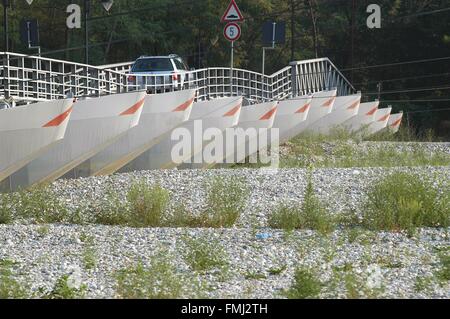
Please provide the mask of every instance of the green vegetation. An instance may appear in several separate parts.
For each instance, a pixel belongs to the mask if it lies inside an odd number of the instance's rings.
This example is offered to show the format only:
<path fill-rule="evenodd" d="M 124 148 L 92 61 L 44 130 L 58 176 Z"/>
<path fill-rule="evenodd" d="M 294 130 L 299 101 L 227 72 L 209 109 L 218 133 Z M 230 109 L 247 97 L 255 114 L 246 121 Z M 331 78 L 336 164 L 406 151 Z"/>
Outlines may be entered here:
<path fill-rule="evenodd" d="M 393 144 L 386 143 L 382 145 L 370 144 L 365 144 L 357 137 L 339 130 L 331 135 L 302 134 L 293 139 L 285 146 L 288 151 L 288 155 L 281 157 L 280 162 L 281 167 L 308 167 L 312 165 L 317 168 L 327 168 L 336 167 L 340 168 L 361 167 L 401 167 L 430 166 L 446 166 L 450 165 L 450 156 L 444 152 L 435 152 L 431 153 L 426 151 L 419 145 L 412 145 L 409 149 L 400 150 Z"/>
<path fill-rule="evenodd" d="M 270 227 L 284 229 L 289 231 L 295 229 L 312 229 L 317 231 L 322 234 L 327 234 L 333 231 L 335 227 L 335 222 L 333 217 L 331 217 L 329 213 L 317 197 L 314 191 L 311 174 L 310 173 L 302 204 L 300 208 L 286 206 L 288 205 L 283 204 L 276 209 L 269 218 L 268 222 Z"/>
<path fill-rule="evenodd" d="M 207 190 L 208 192 L 206 200 L 207 209 L 202 213 L 202 218 L 209 227 L 229 227 L 233 226 L 245 208 L 246 202 L 249 195 L 249 191 L 244 181 L 237 177 L 215 177 L 211 184 L 207 185 Z"/>
<path fill-rule="evenodd" d="M 143 180 L 132 184 L 127 194 L 125 201 L 120 200 L 119 196 L 113 191 L 109 190 L 106 194 L 106 198 L 102 204 L 100 210 L 96 215 L 96 222 L 101 224 L 112 225 L 123 225 L 133 227 L 157 227 L 162 225 L 165 211 L 169 201 L 169 192 L 157 185 L 151 186 L 147 185 Z"/>
<path fill-rule="evenodd" d="M 68 221 L 68 210 L 64 203 L 46 186 L 35 186 L 29 189 L 20 191 L 16 193 L 2 194 L 0 197 L 0 223 L 9 223 L 15 218 L 31 220 L 36 223 L 60 223 Z"/>
<path fill-rule="evenodd" d="M 293 283 L 292 283 L 290 288 L 284 294 L 290 299 L 296 299 L 317 298 L 322 290 L 323 285 L 317 276 L 315 272 L 309 269 L 302 268 L 298 268 L 295 272 Z"/>
<path fill-rule="evenodd" d="M 437 272 L 436 276 L 440 282 L 444 283 L 448 283 L 450 280 L 450 251 L 446 250 L 448 251 L 441 252 L 439 255 L 441 270 Z"/>
<path fill-rule="evenodd" d="M 406 173 L 395 173 L 378 182 L 369 192 L 367 201 L 364 207 L 363 223 L 366 228 L 374 230 L 388 230 L 393 231 L 406 230 L 411 233 L 418 227 L 448 227 L 450 224 L 450 196 L 448 192 L 442 196 L 439 196 L 438 192 L 431 183 L 423 180 L 418 176 Z"/>
<path fill-rule="evenodd" d="M 25 288 L 17 281 L 13 278 L 13 274 L 11 268 L 15 263 L 10 260 L 0 260 L 0 299 L 21 299 L 27 297 L 27 292 Z"/>
<path fill-rule="evenodd" d="M 127 198 L 130 205 L 131 212 L 130 213 L 131 225 L 135 227 L 159 227 L 162 223 L 163 215 L 169 201 L 169 192 L 157 185 L 150 187 L 144 182 L 140 182 L 132 185 L 128 193 Z"/>
<path fill-rule="evenodd" d="M 8 202 L 8 197 L 10 196 L 0 194 L 0 225 L 3 224 L 7 224 L 11 222 L 12 220 L 12 214 L 10 205 Z"/>
<path fill-rule="evenodd" d="M 70 282 L 69 284 L 70 279 L 70 275 L 64 275 L 58 278 L 52 290 L 48 293 L 42 296 L 41 298 L 46 299 L 82 299 L 85 297 L 85 293 L 87 288 L 85 285 L 81 285 L 79 288 L 71 287 Z"/>
<path fill-rule="evenodd" d="M 185 260 L 192 270 L 200 272 L 204 272 L 212 270 L 226 271 L 228 265 L 227 258 L 228 260 L 228 255 L 225 250 L 219 242 L 205 237 L 196 238 L 186 237 L 183 240 L 185 245 L 184 256 Z"/>
<path fill-rule="evenodd" d="M 149 266 L 145 267 L 142 263 L 138 263 L 137 265 L 120 270 L 117 274 L 116 294 L 118 298 L 131 299 L 170 299 L 186 297 L 187 292 L 186 285 L 187 281 L 184 277 L 177 273 L 175 267 L 167 259 L 167 255 L 159 254 L 154 256 Z"/>

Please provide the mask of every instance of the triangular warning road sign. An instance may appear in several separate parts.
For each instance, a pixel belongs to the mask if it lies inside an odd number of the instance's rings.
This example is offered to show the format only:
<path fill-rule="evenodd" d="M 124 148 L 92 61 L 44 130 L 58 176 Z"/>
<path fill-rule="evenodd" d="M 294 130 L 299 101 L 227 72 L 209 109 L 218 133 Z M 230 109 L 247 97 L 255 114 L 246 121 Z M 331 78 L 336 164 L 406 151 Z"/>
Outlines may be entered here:
<path fill-rule="evenodd" d="M 233 22 L 242 21 L 245 19 L 244 18 L 237 5 L 235 1 L 236 0 L 231 0 L 231 1 L 227 9 L 221 19 L 221 22 Z"/>

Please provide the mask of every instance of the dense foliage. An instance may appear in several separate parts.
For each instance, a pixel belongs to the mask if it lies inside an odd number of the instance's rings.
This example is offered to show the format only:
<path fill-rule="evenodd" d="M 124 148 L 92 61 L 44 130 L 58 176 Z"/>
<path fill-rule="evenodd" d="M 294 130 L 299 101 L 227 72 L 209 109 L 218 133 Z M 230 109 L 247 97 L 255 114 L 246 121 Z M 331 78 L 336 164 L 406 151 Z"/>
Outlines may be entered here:
<path fill-rule="evenodd" d="M 364 100 L 372 100 L 378 96 L 377 84 L 383 79 L 381 97 L 384 106 L 392 103 L 394 111 L 403 110 L 413 111 L 448 108 L 450 98 L 448 88 L 450 60 L 367 68 L 367 66 L 450 56 L 450 19 L 448 19 L 450 0 L 237 0 L 246 19 L 242 26 L 242 37 L 236 44 L 235 64 L 240 67 L 261 71 L 261 30 L 263 22 L 271 20 L 285 21 L 287 26 L 286 44 L 267 54 L 267 73 L 288 65 L 288 61 L 328 56 L 364 95 Z M 109 14 L 104 11 L 99 1 L 92 1 L 89 37 L 91 45 L 90 64 L 102 64 L 134 60 L 138 55 L 177 53 L 184 56 L 192 67 L 229 65 L 229 44 L 222 35 L 223 25 L 220 18 L 229 0 L 116 0 Z M 83 62 L 84 29 L 68 30 L 65 25 L 67 5 L 71 3 L 83 4 L 85 0 L 35 0 L 30 7 L 24 0 L 12 0 L 9 12 L 11 39 L 10 51 L 32 53 L 20 41 L 19 23 L 22 18 L 35 18 L 39 19 L 42 50 L 46 52 L 68 48 L 73 49 L 47 55 L 51 57 Z M 410 113 L 407 121 L 422 129 L 433 127 L 442 136 L 448 135 L 450 130 L 449 111 Z M 368 29 L 366 22 L 368 15 L 366 8 L 369 3 L 378 3 L 382 8 L 382 29 Z M 442 100 L 429 102 L 430 98 Z"/>

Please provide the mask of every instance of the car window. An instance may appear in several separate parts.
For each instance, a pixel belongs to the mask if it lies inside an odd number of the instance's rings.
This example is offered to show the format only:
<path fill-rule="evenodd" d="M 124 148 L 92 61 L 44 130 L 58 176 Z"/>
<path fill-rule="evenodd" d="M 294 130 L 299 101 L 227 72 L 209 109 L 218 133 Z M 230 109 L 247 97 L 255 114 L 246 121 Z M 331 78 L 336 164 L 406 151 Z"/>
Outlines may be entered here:
<path fill-rule="evenodd" d="M 188 70 L 187 66 L 184 63 L 177 59 L 174 59 L 175 64 L 178 70 Z"/>
<path fill-rule="evenodd" d="M 173 66 L 169 58 L 143 58 L 142 59 L 138 59 L 133 66 L 132 71 L 133 72 L 153 72 L 172 71 L 174 70 Z"/>

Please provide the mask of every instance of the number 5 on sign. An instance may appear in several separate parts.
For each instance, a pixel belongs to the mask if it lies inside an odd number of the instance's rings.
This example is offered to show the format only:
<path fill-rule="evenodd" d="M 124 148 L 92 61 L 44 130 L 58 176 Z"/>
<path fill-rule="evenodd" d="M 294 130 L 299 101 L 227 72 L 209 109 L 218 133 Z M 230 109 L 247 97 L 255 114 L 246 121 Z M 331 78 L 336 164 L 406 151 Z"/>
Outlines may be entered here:
<path fill-rule="evenodd" d="M 225 27 L 224 31 L 224 35 L 226 39 L 232 42 L 233 42 L 239 39 L 241 34 L 241 30 L 238 24 L 234 23 L 228 23 Z"/>

